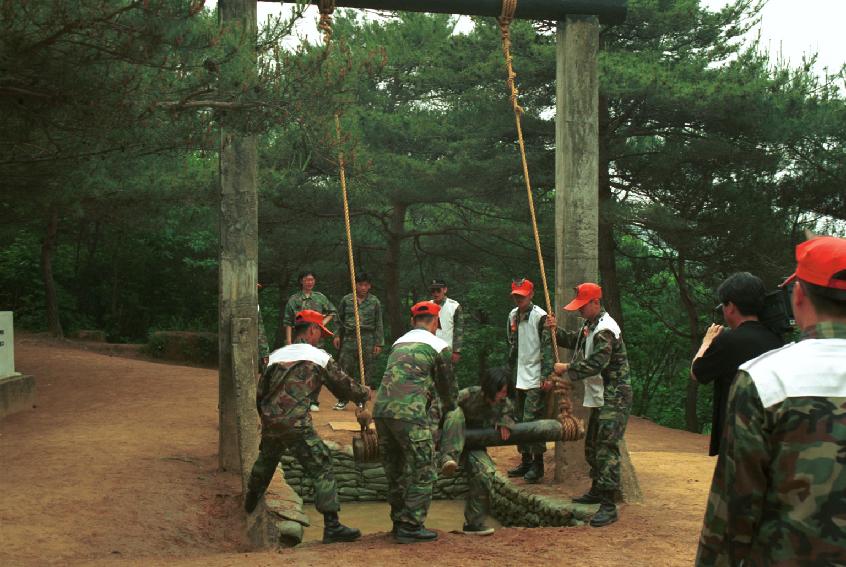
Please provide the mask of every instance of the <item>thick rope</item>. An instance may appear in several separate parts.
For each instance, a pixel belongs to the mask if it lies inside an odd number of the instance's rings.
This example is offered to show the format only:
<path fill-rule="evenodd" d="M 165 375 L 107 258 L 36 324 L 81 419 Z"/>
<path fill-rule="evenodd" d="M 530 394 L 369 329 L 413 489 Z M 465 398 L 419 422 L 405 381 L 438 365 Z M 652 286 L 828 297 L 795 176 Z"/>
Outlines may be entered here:
<path fill-rule="evenodd" d="M 529 173 L 521 120 L 523 109 L 519 104 L 518 97 L 519 92 L 516 85 L 516 74 L 513 69 L 511 50 L 510 29 L 517 7 L 517 0 L 502 0 L 502 10 L 498 22 L 501 32 L 502 46 L 507 74 L 507 84 L 514 113 L 519 146 L 535 245 L 542 282 L 547 312 L 554 313 L 550 296 L 540 239 L 536 212 Z M 584 434 L 584 427 L 572 414 L 572 404 L 571 397 L 572 385 L 567 381 L 556 380 L 556 392 L 559 396 L 559 414 L 558 419 L 562 422 L 565 440 L 576 440 Z M 553 355 L 556 363 L 561 362 L 556 337 L 556 329 L 551 329 Z"/>
<path fill-rule="evenodd" d="M 340 112 L 335 112 L 334 117 L 338 155 L 339 175 L 342 194 L 349 271 L 353 302 L 359 372 L 359 380 L 362 385 L 365 381 L 365 370 L 363 356 L 363 348 L 358 300 L 356 292 L 356 278 L 351 229 L 349 202 L 346 182 L 345 159 L 342 147 L 342 132 L 340 118 Z M 332 30 L 332 14 L 335 8 L 335 0 L 319 0 L 320 21 L 318 27 L 323 33 L 324 43 L 327 51 L 331 48 Z"/>

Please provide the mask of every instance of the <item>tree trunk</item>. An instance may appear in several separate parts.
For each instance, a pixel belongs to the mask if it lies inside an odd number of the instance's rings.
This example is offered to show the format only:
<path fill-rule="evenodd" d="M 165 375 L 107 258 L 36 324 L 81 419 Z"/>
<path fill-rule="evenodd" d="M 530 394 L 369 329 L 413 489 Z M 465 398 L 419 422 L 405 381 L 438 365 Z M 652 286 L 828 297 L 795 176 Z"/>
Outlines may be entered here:
<path fill-rule="evenodd" d="M 54 337 L 63 339 L 63 330 L 60 321 L 56 289 L 52 267 L 52 260 L 57 246 L 58 214 L 58 208 L 54 205 L 49 205 L 47 230 L 41 247 L 41 267 L 45 292 L 48 328 L 48 332 Z"/>
<path fill-rule="evenodd" d="M 699 334 L 698 316 L 695 303 L 690 295 L 686 282 L 685 265 L 684 255 L 680 252 L 677 269 L 675 275 L 679 289 L 680 297 L 686 312 L 691 339 L 691 359 L 698 350 L 701 341 Z M 688 431 L 700 433 L 700 426 L 697 413 L 698 383 L 688 379 L 686 389 L 685 412 L 685 426 Z"/>
<path fill-rule="evenodd" d="M 598 162 L 599 166 L 598 177 L 599 207 L 598 234 L 598 259 L 603 291 L 603 296 L 602 300 L 605 308 L 623 330 L 624 325 L 619 285 L 617 276 L 615 255 L 616 245 L 614 239 L 612 209 L 614 202 L 611 190 L 609 170 L 610 166 L 609 151 L 609 142 L 610 138 L 609 125 L 610 121 L 608 99 L 607 95 L 600 93 L 599 98 L 599 135 Z"/>
<path fill-rule="evenodd" d="M 392 209 L 388 239 L 387 251 L 385 263 L 386 269 L 386 297 L 386 308 L 392 340 L 402 335 L 408 327 L 408 318 L 401 308 L 400 287 L 400 267 L 401 245 L 404 234 L 404 227 L 407 205 L 403 203 L 394 203 Z"/>

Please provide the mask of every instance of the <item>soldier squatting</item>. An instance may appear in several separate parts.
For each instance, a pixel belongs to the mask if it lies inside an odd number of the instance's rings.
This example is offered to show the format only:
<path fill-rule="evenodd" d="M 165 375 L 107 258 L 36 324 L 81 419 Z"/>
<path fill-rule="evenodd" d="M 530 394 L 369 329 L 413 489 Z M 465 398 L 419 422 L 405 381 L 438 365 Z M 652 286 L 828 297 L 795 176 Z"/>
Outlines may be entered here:
<path fill-rule="evenodd" d="M 583 380 L 585 385 L 584 407 L 591 408 L 584 449 L 592 480 L 590 490 L 573 502 L 600 505 L 590 524 L 601 528 L 618 520 L 615 501 L 620 491 L 620 443 L 625 432 L 632 400 L 628 360 L 620 326 L 602 307 L 602 287 L 590 281 L 579 285 L 565 311 L 578 311 L 585 324 L 575 333 L 556 328 L 556 318 L 532 303 L 533 283 L 525 279 L 511 283 L 511 296 L 516 306 L 507 317 L 508 367 L 485 372 L 479 386 L 458 390 L 453 370 L 462 336 L 460 304 L 447 297 L 443 280 L 432 281 L 432 301 L 421 301 L 411 308 L 411 330 L 393 342 L 384 375 L 374 400 L 373 414 L 389 488 L 388 497 L 394 537 L 401 544 L 435 540 L 437 533 L 424 527 L 436 474 L 453 475 L 459 466 L 468 472 L 469 486 L 463 533 L 484 536 L 494 531 L 483 524 L 488 511 L 488 488 L 495 466 L 485 450 L 464 450 L 464 428 L 495 428 L 506 441 L 515 422 L 540 419 L 553 373 L 557 380 Z M 846 564 L 846 315 L 846 240 L 822 236 L 796 246 L 797 268 L 791 279 L 793 314 L 802 333 L 801 341 L 765 353 L 740 365 L 724 408 L 715 408 L 715 415 L 725 415 L 718 458 L 697 555 L 697 565 L 780 564 Z M 326 327 L 330 314 L 306 308 L 290 315 L 292 343 L 272 353 L 258 386 L 257 406 L 262 422 L 261 449 L 250 478 L 244 504 L 249 513 L 256 508 L 285 449 L 291 452 L 315 481 L 315 507 L 325 516 L 324 542 L 353 541 L 361 532 L 341 524 L 330 453 L 313 428 L 309 412 L 316 394 L 324 384 L 339 398 L 338 410 L 351 401 L 362 404 L 372 397 L 370 389 L 349 377 L 358 363 L 350 304 L 358 300 L 366 369 L 382 348 L 381 303 L 370 294 L 370 277 L 363 273 L 357 280 L 356 293 L 344 297 L 338 312 L 339 330 L 333 345 L 340 350 L 340 365 L 318 346 L 322 338 L 333 335 Z M 543 478 L 544 443 L 520 445 L 521 464 L 507 473 L 533 484 Z M 748 318 L 743 301 L 722 297 L 727 322 L 735 328 Z M 570 362 L 552 365 L 549 350 L 552 340 L 574 352 Z M 309 272 L 310 287 L 293 296 L 289 304 L 311 299 L 315 276 Z M 696 357 L 705 356 L 717 332 L 712 332 Z"/>

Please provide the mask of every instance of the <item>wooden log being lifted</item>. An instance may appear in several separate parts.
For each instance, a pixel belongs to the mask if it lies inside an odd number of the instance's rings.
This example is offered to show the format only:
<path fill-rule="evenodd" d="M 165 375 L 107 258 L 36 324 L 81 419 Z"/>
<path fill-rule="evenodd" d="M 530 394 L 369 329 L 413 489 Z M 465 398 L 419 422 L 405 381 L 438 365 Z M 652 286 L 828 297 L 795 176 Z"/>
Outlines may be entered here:
<path fill-rule="evenodd" d="M 518 0 L 514 18 L 540 20 L 565 20 L 567 16 L 597 16 L 602 24 L 617 24 L 625 21 L 628 0 Z M 335 0 L 335 6 L 364 9 L 425 12 L 498 17 L 502 10 L 502 0 Z M 317 4 L 319 0 L 310 0 L 311 3 Z"/>
<path fill-rule="evenodd" d="M 493 428 L 481 429 L 465 429 L 465 449 L 481 449 L 491 446 L 504 446 L 551 441 L 561 441 L 563 432 L 562 425 L 558 420 L 544 419 L 514 425 L 508 440 L 502 440 L 499 430 Z M 369 429 L 369 433 L 360 437 L 354 437 L 352 443 L 354 457 L 357 462 L 378 462 L 380 458 L 375 432 Z"/>
<path fill-rule="evenodd" d="M 502 440 L 499 430 L 493 428 L 483 429 L 472 429 L 468 428 L 465 432 L 465 449 L 480 449 L 492 446 L 505 446 L 552 441 L 560 441 L 562 437 L 562 425 L 558 420 L 550 419 L 544 419 L 528 422 L 515 424 L 510 430 L 511 434 L 507 440 Z"/>

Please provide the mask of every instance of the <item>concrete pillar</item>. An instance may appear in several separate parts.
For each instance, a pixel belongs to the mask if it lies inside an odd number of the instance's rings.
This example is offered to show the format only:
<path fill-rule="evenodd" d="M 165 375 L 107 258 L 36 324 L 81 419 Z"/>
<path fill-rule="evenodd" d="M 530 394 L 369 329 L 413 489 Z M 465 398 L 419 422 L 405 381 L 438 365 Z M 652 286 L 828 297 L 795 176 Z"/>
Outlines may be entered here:
<path fill-rule="evenodd" d="M 572 288 L 583 281 L 598 281 L 598 70 L 599 22 L 595 16 L 572 16 L 558 23 L 556 59 L 556 182 L 555 213 L 556 277 L 555 294 L 556 312 L 561 326 L 574 330 L 578 324 L 577 316 L 563 316 L 560 307 L 568 302 L 572 295 Z M 569 443 L 556 443 L 555 458 L 555 480 L 562 481 L 566 473 L 567 463 L 583 459 L 583 441 Z M 580 404 L 583 394 L 583 384 L 575 382 L 574 397 L 577 416 L 586 420 L 586 413 Z M 561 349 L 562 360 L 569 360 L 573 353 Z"/>
<path fill-rule="evenodd" d="M 237 472 L 244 478 L 253 462 L 246 462 L 256 454 L 258 439 L 254 401 L 257 366 L 257 270 L 258 248 L 257 191 L 257 138 L 227 127 L 225 115 L 221 120 L 220 135 L 220 169 L 219 218 L 220 226 L 219 283 L 219 464 L 222 469 Z M 226 97 L 236 96 L 242 87 L 256 79 L 255 50 L 257 28 L 256 15 L 256 0 L 221 0 L 219 4 L 220 24 L 224 31 L 223 40 L 237 55 L 221 66 L 221 96 Z M 244 346 L 237 357 L 232 353 L 239 344 Z M 242 353 L 251 350 L 252 354 L 246 358 Z M 251 404 L 244 400 L 251 397 Z"/>

